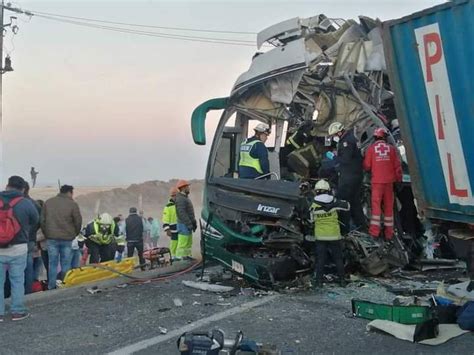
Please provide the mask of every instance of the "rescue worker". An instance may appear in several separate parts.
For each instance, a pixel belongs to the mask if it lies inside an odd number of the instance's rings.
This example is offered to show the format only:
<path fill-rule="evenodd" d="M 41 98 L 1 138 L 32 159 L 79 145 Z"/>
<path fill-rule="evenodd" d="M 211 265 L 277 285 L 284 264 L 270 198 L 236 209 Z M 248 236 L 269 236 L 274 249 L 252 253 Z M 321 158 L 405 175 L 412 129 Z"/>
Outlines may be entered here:
<path fill-rule="evenodd" d="M 111 215 L 107 213 L 104 213 L 87 225 L 84 235 L 86 239 L 85 243 L 88 249 L 90 256 L 89 263 L 96 263 L 109 261 L 114 259 L 117 244 L 115 238 L 119 236 L 119 227 L 114 221 Z"/>
<path fill-rule="evenodd" d="M 310 209 L 310 220 L 314 225 L 314 236 L 316 248 L 316 286 L 321 287 L 323 283 L 324 268 L 326 261 L 327 253 L 329 249 L 336 265 L 339 284 L 345 286 L 343 257 L 342 248 L 342 237 L 339 222 L 338 211 L 349 211 L 350 207 L 349 203 L 345 201 L 336 199 L 333 195 L 329 184 L 326 180 L 320 179 L 315 186 L 315 191 L 316 195 Z"/>
<path fill-rule="evenodd" d="M 269 166 L 268 151 L 265 145 L 265 143 L 271 133 L 270 126 L 265 123 L 259 123 L 254 129 L 255 133 L 254 136 L 249 138 L 241 144 L 240 149 L 239 172 L 239 178 L 248 179 L 254 179 L 270 173 Z"/>
<path fill-rule="evenodd" d="M 176 253 L 178 241 L 177 218 L 175 201 L 178 190 L 175 186 L 170 191 L 170 196 L 169 200 L 167 204 L 163 210 L 162 221 L 163 219 L 163 229 L 170 238 L 170 245 L 169 247 L 172 260 L 176 260 Z"/>
<path fill-rule="evenodd" d="M 364 169 L 371 173 L 371 209 L 372 211 L 370 223 L 369 233 L 372 237 L 377 238 L 381 232 L 382 212 L 383 214 L 384 236 L 386 240 L 391 240 L 394 233 L 394 222 L 393 213 L 394 197 L 393 186 L 394 182 L 402 182 L 402 169 L 400 160 L 395 147 L 386 141 L 387 131 L 383 128 L 377 128 L 374 132 L 374 136 L 376 140 L 367 150 L 364 158 L 363 165 Z"/>
<path fill-rule="evenodd" d="M 178 236 L 178 240 L 176 254 L 176 258 L 192 259 L 192 233 L 197 230 L 197 223 L 194 212 L 193 204 L 189 198 L 190 188 L 190 183 L 185 180 L 178 180 L 176 187 L 178 190 L 175 201 L 177 217 Z"/>
<path fill-rule="evenodd" d="M 113 219 L 116 225 L 118 226 L 119 230 L 119 237 L 116 238 L 117 247 L 115 255 L 115 258 L 116 262 L 121 262 L 123 257 L 123 253 L 125 249 L 126 242 L 125 235 L 125 225 L 121 217 L 121 215 L 119 215 L 113 218 Z"/>
<path fill-rule="evenodd" d="M 337 148 L 336 155 L 330 157 L 336 160 L 338 173 L 338 178 L 337 197 L 350 203 L 350 212 L 340 212 L 341 224 L 341 231 L 343 235 L 349 234 L 351 219 L 355 229 L 362 231 L 366 231 L 367 227 L 366 222 L 366 218 L 363 211 L 361 201 L 361 192 L 363 179 L 362 156 L 355 136 L 353 130 L 346 130 L 343 124 L 339 122 L 333 122 L 328 129 L 328 134 L 337 144 Z"/>

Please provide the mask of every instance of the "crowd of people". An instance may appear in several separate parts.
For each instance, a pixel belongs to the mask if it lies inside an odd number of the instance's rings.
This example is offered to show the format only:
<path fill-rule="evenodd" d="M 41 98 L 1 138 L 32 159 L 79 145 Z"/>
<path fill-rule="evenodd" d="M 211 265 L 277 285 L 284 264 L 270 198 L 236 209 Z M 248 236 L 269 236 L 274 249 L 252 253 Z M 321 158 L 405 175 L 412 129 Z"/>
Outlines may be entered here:
<path fill-rule="evenodd" d="M 374 141 L 367 149 L 363 155 L 353 129 L 347 129 L 341 122 L 333 122 L 328 128 L 328 137 L 332 140 L 325 154 L 326 171 L 318 177 L 328 178 L 318 180 L 315 185 L 315 197 L 310 209 L 310 221 L 313 225 L 313 236 L 315 241 L 317 260 L 315 274 L 316 284 L 321 287 L 323 280 L 323 271 L 329 249 L 336 265 L 340 284 L 345 285 L 342 246 L 342 238 L 353 229 L 369 233 L 375 240 L 382 236 L 387 242 L 393 238 L 394 230 L 393 208 L 394 204 L 394 184 L 402 182 L 402 168 L 397 148 L 387 141 L 388 131 L 384 128 L 377 128 L 373 131 Z M 265 144 L 271 132 L 270 125 L 261 122 L 254 129 L 254 135 L 243 142 L 240 147 L 239 178 L 248 179 L 270 178 L 268 151 Z M 365 169 L 371 176 L 371 208 L 370 225 L 367 226 L 366 217 L 363 211 L 361 193 Z M 328 181 L 335 182 L 332 187 Z"/>
<path fill-rule="evenodd" d="M 192 259 L 192 234 L 198 229 L 193 206 L 189 198 L 190 190 L 190 182 L 181 179 L 170 191 L 170 196 L 164 207 L 161 226 L 157 218 L 147 217 L 135 207 L 130 207 L 128 217 L 124 218 L 120 215 L 113 217 L 108 213 L 102 213 L 92 221 L 84 225 L 79 205 L 74 201 L 74 187 L 69 185 L 62 185 L 58 195 L 45 201 L 32 199 L 29 194 L 30 186 L 21 176 L 10 176 L 6 190 L 0 193 L 0 322 L 4 321 L 5 311 L 4 299 L 11 296 L 11 317 L 14 322 L 30 316 L 24 305 L 24 295 L 46 289 L 51 290 L 57 288 L 70 270 L 84 265 L 110 261 L 120 262 L 124 256 L 132 257 L 137 253 L 140 269 L 145 270 L 144 250 L 157 247 L 162 227 L 169 239 L 169 248 L 173 261 Z M 40 282 L 43 266 L 46 272 L 46 282 Z"/>

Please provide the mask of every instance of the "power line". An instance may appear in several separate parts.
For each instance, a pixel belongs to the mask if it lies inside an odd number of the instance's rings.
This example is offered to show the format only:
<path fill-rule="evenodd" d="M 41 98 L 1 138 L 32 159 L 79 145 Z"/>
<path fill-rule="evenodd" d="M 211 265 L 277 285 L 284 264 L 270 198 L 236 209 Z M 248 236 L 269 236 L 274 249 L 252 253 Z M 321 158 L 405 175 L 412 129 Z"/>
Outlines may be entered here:
<path fill-rule="evenodd" d="M 85 21 L 118 25 L 123 25 L 133 27 L 151 28 L 171 30 L 181 31 L 196 32 L 218 33 L 225 34 L 235 34 L 252 35 L 256 35 L 256 32 L 240 31 L 215 30 L 211 29 L 199 29 L 195 28 L 175 27 L 161 26 L 130 23 L 119 22 L 103 20 L 72 16 L 63 15 L 45 12 L 35 11 L 28 11 L 32 14 L 36 15 L 40 15 L 51 16 L 61 18 L 72 19 Z"/>
<path fill-rule="evenodd" d="M 35 17 L 70 24 L 86 27 L 111 31 L 145 36 L 163 38 L 182 40 L 188 41 L 209 43 L 224 44 L 244 46 L 255 47 L 252 41 L 238 40 L 226 38 L 204 37 L 181 35 L 166 33 L 155 32 L 136 30 L 119 27 L 108 26 L 63 19 L 42 15 L 35 14 Z"/>

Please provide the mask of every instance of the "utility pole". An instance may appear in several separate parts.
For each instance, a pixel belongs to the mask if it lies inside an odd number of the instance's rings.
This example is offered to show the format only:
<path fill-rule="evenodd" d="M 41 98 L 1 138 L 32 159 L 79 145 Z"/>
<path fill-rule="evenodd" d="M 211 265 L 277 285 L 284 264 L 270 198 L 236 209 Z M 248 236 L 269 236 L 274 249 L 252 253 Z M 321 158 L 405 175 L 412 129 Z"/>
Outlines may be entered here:
<path fill-rule="evenodd" d="M 10 23 L 6 24 L 4 22 L 4 11 L 7 10 L 17 13 L 30 16 L 34 15 L 26 11 L 20 10 L 22 9 L 12 7 L 10 3 L 4 4 L 4 0 L 2 0 L 1 4 L 0 13 L 0 186 L 2 186 L 4 169 L 3 152 L 3 74 L 10 71 L 14 71 L 11 65 L 11 60 L 8 55 L 4 63 L 3 44 L 3 39 L 6 27 L 11 27 L 13 33 L 16 34 L 18 28 L 16 25 L 12 26 L 12 20 L 17 18 L 12 16 Z"/>
<path fill-rule="evenodd" d="M 4 170 L 3 149 L 3 48 L 4 26 L 4 0 L 2 1 L 0 12 L 0 29 L 1 33 L 0 34 L 0 66 L 1 70 L 0 77 L 0 185 L 3 189 L 3 174 Z"/>

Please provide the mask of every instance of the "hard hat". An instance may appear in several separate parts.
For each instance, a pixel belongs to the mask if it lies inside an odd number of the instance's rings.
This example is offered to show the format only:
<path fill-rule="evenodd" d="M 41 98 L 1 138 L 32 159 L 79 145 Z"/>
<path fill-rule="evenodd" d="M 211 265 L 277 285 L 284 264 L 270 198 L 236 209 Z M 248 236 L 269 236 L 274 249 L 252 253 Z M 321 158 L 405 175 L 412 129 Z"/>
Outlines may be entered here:
<path fill-rule="evenodd" d="M 99 223 L 101 224 L 108 225 L 112 225 L 113 223 L 113 219 L 111 215 L 107 213 L 104 213 L 100 215 L 99 219 Z"/>
<path fill-rule="evenodd" d="M 377 138 L 383 138 L 387 135 L 387 131 L 383 128 L 376 128 L 374 131 L 373 136 Z"/>
<path fill-rule="evenodd" d="M 322 179 L 316 183 L 314 190 L 315 189 L 317 192 L 318 190 L 325 191 L 330 191 L 331 189 L 329 184 L 326 180 Z"/>
<path fill-rule="evenodd" d="M 400 128 L 399 127 L 399 121 L 398 119 L 394 119 L 391 121 L 392 129 Z"/>
<path fill-rule="evenodd" d="M 176 195 L 179 191 L 177 187 L 172 187 L 169 192 L 172 197 L 176 196 Z"/>
<path fill-rule="evenodd" d="M 268 136 L 271 132 L 270 126 L 268 124 L 264 123 L 259 123 L 254 129 L 256 132 L 268 134 Z"/>
<path fill-rule="evenodd" d="M 180 190 L 180 189 L 190 185 L 190 183 L 186 180 L 179 180 L 176 185 L 176 189 Z"/>
<path fill-rule="evenodd" d="M 344 130 L 344 126 L 342 123 L 338 122 L 334 122 L 329 126 L 328 131 L 329 136 L 332 136 Z"/>

